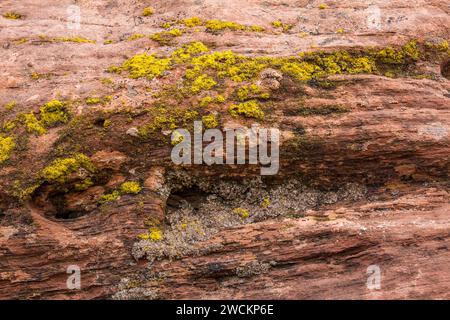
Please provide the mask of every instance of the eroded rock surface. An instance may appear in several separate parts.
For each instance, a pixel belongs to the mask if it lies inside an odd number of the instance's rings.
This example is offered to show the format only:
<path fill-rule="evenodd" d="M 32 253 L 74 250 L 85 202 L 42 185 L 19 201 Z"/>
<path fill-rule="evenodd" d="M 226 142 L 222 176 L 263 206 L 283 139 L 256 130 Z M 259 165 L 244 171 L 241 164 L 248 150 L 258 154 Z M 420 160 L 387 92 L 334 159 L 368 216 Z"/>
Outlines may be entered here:
<path fill-rule="evenodd" d="M 448 299 L 450 283 L 450 215 L 449 191 L 450 155 L 449 4 L 444 1 L 393 1 L 372 4 L 366 1 L 127 1 L 23 1 L 1 1 L 0 11 L 0 298 L 5 299 L 111 299 L 356 299 Z M 261 177 L 258 165 L 174 165 L 170 159 L 172 130 L 181 127 L 191 130 L 194 119 L 223 130 L 259 123 L 263 127 L 277 127 L 281 131 L 280 169 L 277 175 Z M 81 290 L 67 289 L 67 267 L 74 265 L 81 267 Z M 380 267 L 381 288 L 368 288 L 370 266 Z M 257 108 L 233 115 L 233 105 L 254 101 Z M 148 68 L 133 64 L 143 53 L 154 54 Z M 211 62 L 214 53 L 229 50 L 227 54 Z M 153 14 L 143 16 L 144 8 L 153 6 Z"/>

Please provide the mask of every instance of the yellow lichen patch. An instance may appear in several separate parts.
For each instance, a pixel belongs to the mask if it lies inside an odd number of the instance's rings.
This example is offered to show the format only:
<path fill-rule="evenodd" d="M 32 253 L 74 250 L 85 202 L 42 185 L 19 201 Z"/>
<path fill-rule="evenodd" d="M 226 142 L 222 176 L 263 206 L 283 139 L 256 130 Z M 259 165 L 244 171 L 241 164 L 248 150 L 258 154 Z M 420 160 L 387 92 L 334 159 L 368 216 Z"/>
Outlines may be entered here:
<path fill-rule="evenodd" d="M 142 189 L 139 183 L 140 182 L 134 181 L 126 181 L 128 182 L 124 182 L 120 187 L 120 191 L 124 194 L 138 194 Z"/>
<path fill-rule="evenodd" d="M 420 52 L 417 46 L 417 41 L 413 40 L 411 40 L 403 46 L 402 50 L 405 55 L 405 56 L 409 57 L 413 60 L 418 60 L 420 57 Z"/>
<path fill-rule="evenodd" d="M 239 207 L 240 208 L 235 208 L 233 211 L 234 213 L 238 215 L 243 219 L 249 218 L 250 214 L 249 210 Z"/>
<path fill-rule="evenodd" d="M 2 126 L 2 130 L 6 132 L 8 132 L 12 130 L 16 127 L 16 121 L 12 120 L 10 121 L 3 122 Z"/>
<path fill-rule="evenodd" d="M 157 241 L 161 241 L 163 238 L 163 234 L 161 230 L 159 228 L 155 227 L 151 227 L 148 231 L 147 233 L 142 234 L 138 235 L 138 238 L 142 240 L 146 240 Z"/>
<path fill-rule="evenodd" d="M 223 31 L 221 30 L 242 31 L 263 31 L 265 30 L 261 27 L 253 26 L 248 26 L 229 21 L 224 21 L 216 19 L 211 19 L 213 20 L 208 20 L 204 22 L 204 26 L 205 26 L 207 31 L 214 32 Z"/>
<path fill-rule="evenodd" d="M 23 44 L 28 42 L 29 40 L 26 38 L 21 38 L 19 39 L 14 41 L 14 44 L 17 45 Z"/>
<path fill-rule="evenodd" d="M 144 8 L 142 12 L 142 16 L 146 17 L 150 16 L 154 14 L 154 9 L 151 7 L 147 7 L 145 8 Z"/>
<path fill-rule="evenodd" d="M 203 23 L 201 19 L 197 17 L 192 17 L 190 18 L 184 19 L 180 22 L 183 24 L 187 27 L 194 27 L 202 25 L 202 23 Z"/>
<path fill-rule="evenodd" d="M 286 63 L 282 65 L 281 69 L 283 72 L 288 74 L 301 81 L 307 81 L 312 79 L 314 73 L 321 70 L 320 69 L 319 67 L 313 64 L 306 62 L 293 62 L 291 63 Z"/>
<path fill-rule="evenodd" d="M 66 123 L 69 117 L 66 106 L 66 103 L 62 102 L 58 100 L 52 100 L 40 108 L 40 120 L 41 124 L 45 127 L 50 127 L 56 124 L 61 123 Z"/>
<path fill-rule="evenodd" d="M 182 47 L 177 49 L 172 53 L 171 58 L 173 63 L 183 63 L 187 62 L 191 60 L 193 56 L 209 51 L 208 47 L 206 47 L 203 43 L 199 42 L 192 42 L 192 43 L 185 45 Z"/>
<path fill-rule="evenodd" d="M 103 127 L 106 131 L 107 130 L 111 127 L 112 123 L 112 121 L 108 119 L 104 121 L 103 123 Z"/>
<path fill-rule="evenodd" d="M 17 105 L 16 101 L 11 101 L 5 105 L 4 108 L 8 111 L 12 110 Z"/>
<path fill-rule="evenodd" d="M 270 204 L 271 203 L 269 198 L 267 197 L 263 199 L 260 205 L 261 208 L 267 208 Z"/>
<path fill-rule="evenodd" d="M 96 42 L 95 40 L 91 40 L 83 37 L 78 36 L 76 37 L 61 37 L 53 39 L 54 41 L 59 42 L 65 42 L 82 43 L 88 43 L 95 44 Z"/>
<path fill-rule="evenodd" d="M 184 136 L 177 131 L 174 131 L 171 138 L 171 144 L 174 146 L 180 143 L 184 140 Z"/>
<path fill-rule="evenodd" d="M 112 192 L 107 194 L 103 194 L 100 199 L 100 202 L 103 203 L 114 201 L 116 200 L 120 197 L 120 193 L 118 191 L 114 191 Z"/>
<path fill-rule="evenodd" d="M 328 5 L 326 4 L 320 4 L 319 7 L 320 10 L 323 10 L 328 8 Z"/>
<path fill-rule="evenodd" d="M 242 103 L 236 105 L 234 104 L 230 106 L 229 111 L 232 116 L 237 116 L 242 115 L 249 118 L 262 119 L 264 118 L 264 113 L 260 108 L 256 100 L 253 100 Z"/>
<path fill-rule="evenodd" d="M 254 96 L 260 93 L 261 93 L 261 88 L 255 84 L 250 84 L 252 85 L 244 86 L 238 88 L 236 94 L 238 98 L 238 100 L 243 101 L 244 101 L 250 98 L 248 97 L 254 98 Z"/>
<path fill-rule="evenodd" d="M 95 168 L 88 157 L 84 154 L 78 153 L 71 157 L 55 159 L 50 165 L 44 168 L 41 172 L 41 176 L 45 181 L 52 182 L 65 183 L 70 175 L 71 174 L 82 168 L 90 172 L 94 172 Z"/>
<path fill-rule="evenodd" d="M 170 68 L 171 59 L 165 58 L 161 59 L 149 54 L 143 53 L 145 54 L 139 54 L 135 56 L 124 62 L 122 66 L 118 69 L 128 71 L 130 78 L 137 78 L 146 77 L 150 80 L 157 76 L 161 75 Z"/>
<path fill-rule="evenodd" d="M 150 40 L 151 39 L 157 42 L 162 45 L 167 45 L 171 44 L 174 38 L 179 37 L 183 35 L 183 31 L 179 29 L 176 28 L 171 30 L 162 32 L 156 33 L 150 36 Z"/>
<path fill-rule="evenodd" d="M 46 133 L 46 129 L 36 117 L 33 113 L 29 113 L 27 114 L 23 114 L 22 113 L 21 118 L 26 128 L 27 132 L 31 133 L 35 133 L 39 135 Z"/>
<path fill-rule="evenodd" d="M 13 149 L 15 148 L 15 143 L 13 138 L 12 137 L 4 136 L 0 135 L 0 165 L 4 162 L 9 159 Z"/>
<path fill-rule="evenodd" d="M 202 117 L 202 122 L 205 128 L 209 129 L 218 127 L 219 123 L 215 114 L 210 114 Z"/>
<path fill-rule="evenodd" d="M 203 74 L 195 79 L 192 83 L 191 88 L 190 88 L 192 93 L 196 94 L 204 90 L 209 90 L 213 88 L 213 87 L 217 85 L 217 82 L 209 76 L 205 74 Z"/>
<path fill-rule="evenodd" d="M 101 98 L 99 97 L 89 97 L 85 99 L 86 104 L 91 105 L 103 104 L 103 105 L 108 103 L 112 101 L 112 97 L 110 96 L 105 96 Z"/>
<path fill-rule="evenodd" d="M 425 46 L 429 49 L 434 49 L 445 52 L 449 50 L 449 44 L 447 40 L 441 40 L 439 41 L 433 42 L 429 41 L 425 42 Z"/>
<path fill-rule="evenodd" d="M 22 15 L 20 13 L 14 12 L 7 12 L 3 14 L 3 17 L 9 19 L 15 20 L 20 19 L 22 19 Z"/>
<path fill-rule="evenodd" d="M 293 28 L 293 26 L 292 24 L 288 24 L 284 23 L 279 20 L 276 20 L 271 23 L 274 28 L 279 28 L 286 32 Z"/>
<path fill-rule="evenodd" d="M 86 190 L 94 184 L 94 183 L 91 178 L 86 178 L 80 183 L 75 184 L 75 190 L 79 191 L 83 191 Z"/>
<path fill-rule="evenodd" d="M 134 34 L 127 38 L 127 41 L 131 41 L 142 38 L 146 37 L 142 34 Z"/>

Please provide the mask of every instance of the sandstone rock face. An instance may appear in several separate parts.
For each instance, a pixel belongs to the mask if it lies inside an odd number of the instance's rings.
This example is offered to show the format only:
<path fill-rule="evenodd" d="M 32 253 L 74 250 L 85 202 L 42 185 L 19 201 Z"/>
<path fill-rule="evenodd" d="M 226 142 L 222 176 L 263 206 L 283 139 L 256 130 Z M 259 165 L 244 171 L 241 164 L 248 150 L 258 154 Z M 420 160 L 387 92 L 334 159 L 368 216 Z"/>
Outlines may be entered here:
<path fill-rule="evenodd" d="M 365 1 L 188 1 L 137 2 L 128 0 L 88 1 L 2 1 L 0 9 L 0 299 L 442 299 L 450 299 L 450 196 L 450 50 L 450 7 L 446 1 L 397 1 L 369 3 Z M 175 165 L 171 159 L 173 129 L 192 129 L 194 119 L 220 129 L 249 127 L 253 124 L 280 129 L 280 168 L 276 175 L 260 176 L 260 165 Z M 71 288 L 67 283 L 72 265 L 80 268 L 80 288 Z M 4 18 L 7 12 L 20 13 L 21 19 Z M 151 5 L 155 14 L 144 16 L 143 9 Z"/>

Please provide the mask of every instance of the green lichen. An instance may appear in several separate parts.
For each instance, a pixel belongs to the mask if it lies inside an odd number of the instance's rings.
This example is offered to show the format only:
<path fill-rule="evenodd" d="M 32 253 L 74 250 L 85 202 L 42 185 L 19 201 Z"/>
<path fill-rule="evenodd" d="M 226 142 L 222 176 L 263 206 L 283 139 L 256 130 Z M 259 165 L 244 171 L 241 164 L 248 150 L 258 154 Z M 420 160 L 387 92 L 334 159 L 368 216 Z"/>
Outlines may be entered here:
<path fill-rule="evenodd" d="M 12 137 L 0 135 L 0 164 L 4 163 L 6 161 L 10 158 L 12 152 L 15 147 L 16 146 L 13 138 Z"/>

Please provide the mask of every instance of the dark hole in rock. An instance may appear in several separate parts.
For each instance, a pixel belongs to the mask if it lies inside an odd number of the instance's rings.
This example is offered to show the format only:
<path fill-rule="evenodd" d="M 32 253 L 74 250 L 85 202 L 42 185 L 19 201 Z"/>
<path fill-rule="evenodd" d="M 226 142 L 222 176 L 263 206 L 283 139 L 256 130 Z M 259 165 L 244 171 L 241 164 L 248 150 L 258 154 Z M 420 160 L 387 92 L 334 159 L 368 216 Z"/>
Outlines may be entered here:
<path fill-rule="evenodd" d="M 88 212 L 81 210 L 71 210 L 67 208 L 67 204 L 64 198 L 64 194 L 52 194 L 54 195 L 50 195 L 50 201 L 52 204 L 54 208 L 54 212 L 50 213 L 55 219 L 67 220 L 71 219 L 75 219 L 83 216 L 87 214 L 88 214 Z"/>
<path fill-rule="evenodd" d="M 105 122 L 105 119 L 101 118 L 97 118 L 94 122 L 94 125 L 99 127 L 103 127 Z"/>
<path fill-rule="evenodd" d="M 190 205 L 193 209 L 197 210 L 200 208 L 201 204 L 205 202 L 208 195 L 208 193 L 199 189 L 200 188 L 193 186 L 195 187 L 185 188 L 171 193 L 167 200 L 166 204 L 168 209 L 176 210 L 187 206 L 185 205 Z"/>
<path fill-rule="evenodd" d="M 445 62 L 444 62 L 441 68 L 441 73 L 443 77 L 450 80 L 450 60 L 449 60 Z"/>

